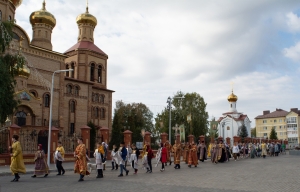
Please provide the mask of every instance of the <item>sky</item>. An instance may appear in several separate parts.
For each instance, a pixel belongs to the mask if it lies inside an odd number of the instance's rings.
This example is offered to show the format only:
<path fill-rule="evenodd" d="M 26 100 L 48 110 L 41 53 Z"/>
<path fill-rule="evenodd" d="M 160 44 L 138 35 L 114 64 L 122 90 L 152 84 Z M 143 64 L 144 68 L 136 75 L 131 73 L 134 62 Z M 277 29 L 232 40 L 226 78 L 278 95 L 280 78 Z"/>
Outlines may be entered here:
<path fill-rule="evenodd" d="M 269 110 L 273 111 L 280 108 L 288 111 L 292 108 L 300 108 L 299 102 L 300 94 L 300 0 L 295 0 L 187 0 L 89 0 L 89 12 L 97 18 L 98 22 L 94 33 L 95 44 L 109 56 L 108 65 L 108 89 L 117 91 L 113 94 L 113 101 L 122 100 L 127 103 L 134 102 L 141 102 L 147 105 L 155 115 L 167 106 L 167 98 L 174 95 L 177 91 L 188 92 L 197 92 L 204 98 L 210 118 L 214 117 L 218 118 L 230 109 L 227 98 L 231 91 L 233 81 L 234 94 L 238 95 L 237 110 L 246 114 L 252 122 L 251 126 L 255 127 L 255 117 L 262 114 L 263 110 Z M 62 53 L 77 42 L 78 28 L 76 22 L 76 17 L 85 11 L 86 0 L 47 0 L 46 9 L 54 15 L 57 21 L 52 37 L 53 50 Z M 29 17 L 32 12 L 41 9 L 43 0 L 24 0 L 21 6 L 17 8 L 16 15 L 17 24 L 24 28 L 31 38 L 32 28 L 29 21 Z"/>

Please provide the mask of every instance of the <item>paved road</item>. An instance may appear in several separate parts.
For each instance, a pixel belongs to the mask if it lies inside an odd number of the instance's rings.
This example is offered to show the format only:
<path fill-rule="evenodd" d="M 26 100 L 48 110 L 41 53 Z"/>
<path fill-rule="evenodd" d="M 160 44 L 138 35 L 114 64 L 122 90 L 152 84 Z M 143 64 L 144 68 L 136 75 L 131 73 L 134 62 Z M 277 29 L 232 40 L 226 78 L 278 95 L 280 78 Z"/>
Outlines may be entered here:
<path fill-rule="evenodd" d="M 118 178 L 117 176 L 120 172 L 108 170 L 104 172 L 105 179 L 95 179 L 95 171 L 90 177 L 86 177 L 84 182 L 78 182 L 78 176 L 69 171 L 63 176 L 57 176 L 53 173 L 47 178 L 30 178 L 30 175 L 22 175 L 21 180 L 17 183 L 8 182 L 13 178 L 8 176 L 0 176 L 1 192 L 12 192 L 39 191 L 48 192 L 87 191 L 136 191 L 140 192 L 147 191 L 172 191 L 177 192 L 200 191 L 211 192 L 216 191 L 220 192 L 239 191 L 290 192 L 295 192 L 299 191 L 300 181 L 298 178 L 300 174 L 300 166 L 299 162 L 300 158 L 296 156 L 282 155 L 284 156 L 275 157 L 264 159 L 247 159 L 235 162 L 233 161 L 216 165 L 211 164 L 209 161 L 200 164 L 198 168 L 189 168 L 183 164 L 181 165 L 182 169 L 178 170 L 174 170 L 173 166 L 166 167 L 166 171 L 161 173 L 158 167 L 150 174 L 146 174 L 144 170 L 139 170 L 138 175 L 133 175 L 131 169 L 128 177 Z"/>

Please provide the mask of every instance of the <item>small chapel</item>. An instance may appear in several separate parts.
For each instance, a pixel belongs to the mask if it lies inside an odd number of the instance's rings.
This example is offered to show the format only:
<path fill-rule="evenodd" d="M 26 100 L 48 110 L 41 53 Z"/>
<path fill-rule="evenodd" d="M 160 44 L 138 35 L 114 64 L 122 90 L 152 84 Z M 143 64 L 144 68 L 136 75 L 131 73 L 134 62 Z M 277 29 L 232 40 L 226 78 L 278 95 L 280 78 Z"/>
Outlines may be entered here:
<path fill-rule="evenodd" d="M 248 117 L 247 115 L 237 111 L 237 106 L 236 106 L 238 98 L 233 92 L 233 88 L 231 93 L 227 98 L 229 106 L 229 111 L 222 114 L 223 116 L 218 119 L 218 130 L 219 136 L 223 137 L 225 142 L 225 138 L 230 138 L 231 142 L 231 146 L 233 143 L 233 138 L 234 136 L 238 136 L 239 132 L 240 128 L 241 130 L 242 125 L 245 125 L 247 129 L 248 134 L 250 137 L 251 122 Z"/>

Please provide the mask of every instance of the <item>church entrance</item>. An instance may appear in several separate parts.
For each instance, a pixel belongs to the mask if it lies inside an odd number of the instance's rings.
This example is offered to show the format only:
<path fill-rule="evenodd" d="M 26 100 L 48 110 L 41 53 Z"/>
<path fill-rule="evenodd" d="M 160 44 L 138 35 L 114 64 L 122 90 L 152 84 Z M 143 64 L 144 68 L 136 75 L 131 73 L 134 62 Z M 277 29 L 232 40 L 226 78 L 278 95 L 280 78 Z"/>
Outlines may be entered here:
<path fill-rule="evenodd" d="M 45 154 L 47 154 L 48 146 L 48 130 L 41 130 L 38 135 L 38 144 L 41 144 L 42 146 L 43 151 L 44 149 Z"/>

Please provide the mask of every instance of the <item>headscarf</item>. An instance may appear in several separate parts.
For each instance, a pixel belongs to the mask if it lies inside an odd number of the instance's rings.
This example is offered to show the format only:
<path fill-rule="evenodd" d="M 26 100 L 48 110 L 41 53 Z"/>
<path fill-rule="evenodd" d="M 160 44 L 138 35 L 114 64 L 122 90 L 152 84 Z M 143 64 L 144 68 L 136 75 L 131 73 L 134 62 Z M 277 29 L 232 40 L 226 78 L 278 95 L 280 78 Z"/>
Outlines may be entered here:
<path fill-rule="evenodd" d="M 104 142 L 102 142 L 102 146 L 103 144 L 104 148 L 108 148 L 108 144 L 107 144 Z"/>
<path fill-rule="evenodd" d="M 42 150 L 42 144 L 38 144 L 39 149 Z"/>

